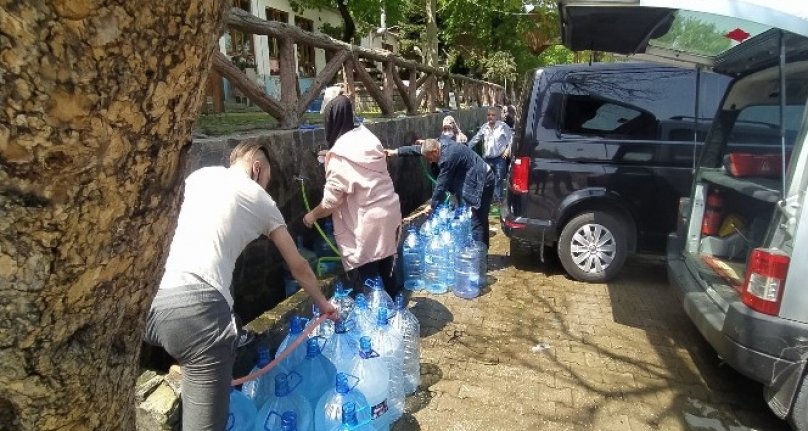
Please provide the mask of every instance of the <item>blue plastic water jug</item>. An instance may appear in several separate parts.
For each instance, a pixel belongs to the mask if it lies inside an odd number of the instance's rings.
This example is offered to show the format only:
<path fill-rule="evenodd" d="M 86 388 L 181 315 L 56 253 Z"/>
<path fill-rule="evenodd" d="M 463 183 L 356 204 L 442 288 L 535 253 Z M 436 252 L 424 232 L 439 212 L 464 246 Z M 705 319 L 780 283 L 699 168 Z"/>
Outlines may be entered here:
<path fill-rule="evenodd" d="M 402 336 L 391 325 L 390 327 L 386 308 L 380 308 L 377 313 L 377 324 L 371 333 L 370 337 L 374 348 L 379 355 L 387 363 L 390 380 L 390 389 L 389 406 L 391 413 L 391 423 L 398 419 L 403 413 L 405 396 L 403 370 L 404 349 Z"/>
<path fill-rule="evenodd" d="M 288 374 L 284 373 L 279 373 L 275 378 L 275 390 L 274 395 L 262 406 L 257 415 L 255 431 L 282 431 L 282 414 L 290 411 L 295 413 L 297 429 L 301 431 L 311 431 L 313 426 L 313 414 L 312 407 L 306 399 L 294 389 L 301 384 L 302 380 L 301 376 L 297 372 L 293 371 Z M 290 378 L 298 380 L 294 385 L 290 385 Z"/>
<path fill-rule="evenodd" d="M 322 395 L 332 386 L 336 374 L 336 370 L 333 363 L 321 354 L 321 345 L 328 342 L 325 339 L 317 337 L 308 339 L 307 344 L 307 355 L 296 370 L 302 376 L 302 382 L 297 390 L 309 401 L 312 406 L 316 405 Z"/>
<path fill-rule="evenodd" d="M 344 320 L 339 320 L 335 322 L 335 331 L 323 348 L 322 353 L 334 366 L 337 372 L 350 372 L 352 365 L 354 359 L 358 353 L 358 342 L 352 333 L 348 333 Z"/>
<path fill-rule="evenodd" d="M 357 406 L 360 411 L 364 412 L 364 419 L 370 420 L 370 414 L 367 401 L 365 397 L 360 391 L 356 390 L 356 384 L 358 381 L 357 377 L 344 373 L 337 373 L 335 380 L 335 388 L 327 392 L 321 397 L 315 409 L 315 431 L 329 431 L 336 426 L 342 423 L 342 408 L 345 403 L 352 402 Z M 349 379 L 354 380 L 353 384 L 349 384 Z"/>
<path fill-rule="evenodd" d="M 417 318 L 406 306 L 406 300 L 403 294 L 398 294 L 396 298 L 397 312 L 395 316 L 389 321 L 391 326 L 397 330 L 403 339 L 403 350 L 404 348 L 403 363 L 404 391 L 408 395 L 416 392 L 420 383 L 420 325 Z"/>
<path fill-rule="evenodd" d="M 393 421 L 393 414 L 390 409 L 390 378 L 389 369 L 386 361 L 380 357 L 378 353 L 372 349 L 372 339 L 368 336 L 362 336 L 360 340 L 360 352 L 352 372 L 359 380 L 357 387 L 366 398 L 370 407 L 370 415 L 373 426 L 377 431 L 388 431 Z"/>
<path fill-rule="evenodd" d="M 360 421 L 357 414 L 355 402 L 346 402 L 342 408 L 342 423 L 333 428 L 332 431 L 380 431 L 373 427 L 370 420 Z"/>
<path fill-rule="evenodd" d="M 241 392 L 231 387 L 229 399 L 229 410 L 226 431 L 252 431 L 256 417 L 257 411 L 252 401 Z"/>
<path fill-rule="evenodd" d="M 274 393 L 274 386 L 275 376 L 280 373 L 288 373 L 288 370 L 282 364 L 278 364 L 266 373 L 253 380 L 244 383 L 242 387 L 242 391 L 246 397 L 250 399 L 256 408 L 260 408 Z M 269 348 L 265 346 L 259 346 L 257 351 L 258 355 L 254 368 L 250 371 L 253 373 L 265 367 L 271 362 L 270 357 Z"/>
<path fill-rule="evenodd" d="M 408 290 L 413 291 L 418 291 L 423 290 L 424 286 L 423 273 L 424 266 L 423 259 L 423 245 L 417 231 L 414 226 L 409 226 L 402 248 L 402 261 L 404 277 L 403 287 Z"/>
<path fill-rule="evenodd" d="M 276 356 L 279 355 L 287 349 L 303 332 L 307 321 L 300 316 L 294 315 L 290 320 L 289 327 L 289 331 L 287 335 L 282 341 L 277 351 Z M 302 343 L 296 347 L 294 351 L 283 360 L 282 363 L 287 370 L 294 370 L 306 356 L 306 347 L 305 343 Z"/>

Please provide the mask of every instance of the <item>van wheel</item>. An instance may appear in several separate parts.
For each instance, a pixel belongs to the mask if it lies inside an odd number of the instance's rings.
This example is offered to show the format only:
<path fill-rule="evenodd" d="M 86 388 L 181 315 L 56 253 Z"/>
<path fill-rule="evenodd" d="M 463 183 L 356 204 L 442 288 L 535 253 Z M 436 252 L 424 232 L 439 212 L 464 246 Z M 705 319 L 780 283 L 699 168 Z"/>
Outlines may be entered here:
<path fill-rule="evenodd" d="M 566 272 L 576 280 L 588 282 L 606 282 L 613 278 L 621 269 L 625 261 L 628 251 L 628 237 L 629 227 L 622 219 L 610 213 L 598 211 L 593 211 L 580 214 L 572 219 L 564 226 L 558 242 L 558 250 L 559 258 Z"/>
<path fill-rule="evenodd" d="M 793 429 L 796 431 L 808 431 L 808 379 L 804 376 L 803 378 L 791 411 L 788 417 L 788 421 Z"/>

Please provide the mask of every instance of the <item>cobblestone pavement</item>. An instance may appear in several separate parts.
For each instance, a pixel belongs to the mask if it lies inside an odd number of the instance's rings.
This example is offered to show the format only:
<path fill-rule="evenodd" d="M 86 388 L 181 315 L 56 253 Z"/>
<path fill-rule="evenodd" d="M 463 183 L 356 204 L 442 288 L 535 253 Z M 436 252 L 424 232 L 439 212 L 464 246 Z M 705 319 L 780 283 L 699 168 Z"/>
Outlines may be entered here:
<path fill-rule="evenodd" d="M 413 311 L 421 321 L 421 390 L 407 399 L 407 414 L 394 426 L 394 431 L 425 430 L 694 430 L 736 431 L 747 430 L 785 431 L 789 428 L 766 409 L 760 386 L 723 365 L 686 316 L 667 283 L 663 261 L 639 258 L 629 262 L 615 282 L 597 285 L 575 282 L 565 277 L 558 263 L 540 264 L 537 257 L 514 259 L 508 257 L 508 241 L 496 226 L 489 257 L 489 286 L 481 297 L 469 302 L 450 295 L 415 294 L 412 299 Z"/>

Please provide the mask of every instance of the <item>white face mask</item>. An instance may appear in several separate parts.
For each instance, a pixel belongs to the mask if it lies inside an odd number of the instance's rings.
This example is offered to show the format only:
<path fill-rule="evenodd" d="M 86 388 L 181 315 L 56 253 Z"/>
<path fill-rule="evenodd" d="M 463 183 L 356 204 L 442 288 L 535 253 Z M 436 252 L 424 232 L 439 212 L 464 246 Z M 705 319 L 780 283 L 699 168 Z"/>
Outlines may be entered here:
<path fill-rule="evenodd" d="M 447 136 L 445 137 L 451 138 L 453 139 L 455 135 L 453 131 L 444 131 L 443 133 L 442 131 L 442 136 Z"/>

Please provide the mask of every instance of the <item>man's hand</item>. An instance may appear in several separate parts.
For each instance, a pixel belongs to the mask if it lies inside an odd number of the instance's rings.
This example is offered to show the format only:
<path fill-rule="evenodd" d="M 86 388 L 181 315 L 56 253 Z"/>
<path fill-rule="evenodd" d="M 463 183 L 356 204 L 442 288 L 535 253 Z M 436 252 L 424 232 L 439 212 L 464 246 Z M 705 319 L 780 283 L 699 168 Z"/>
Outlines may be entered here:
<path fill-rule="evenodd" d="M 396 149 L 384 149 L 384 152 L 386 157 L 390 157 L 397 156 L 398 154 L 398 150 Z"/>
<path fill-rule="evenodd" d="M 310 213 L 305 214 L 303 218 L 304 225 L 308 228 L 312 228 L 313 226 L 316 222 L 316 218 L 313 216 L 312 212 L 308 212 Z"/>

